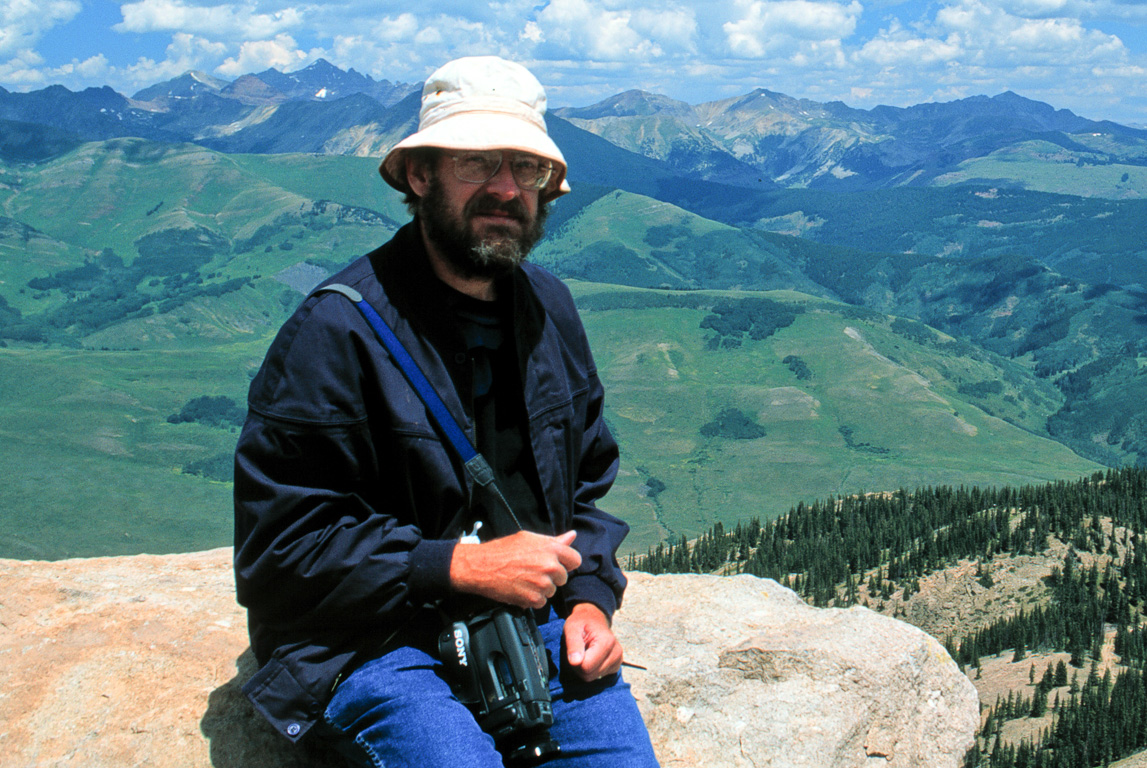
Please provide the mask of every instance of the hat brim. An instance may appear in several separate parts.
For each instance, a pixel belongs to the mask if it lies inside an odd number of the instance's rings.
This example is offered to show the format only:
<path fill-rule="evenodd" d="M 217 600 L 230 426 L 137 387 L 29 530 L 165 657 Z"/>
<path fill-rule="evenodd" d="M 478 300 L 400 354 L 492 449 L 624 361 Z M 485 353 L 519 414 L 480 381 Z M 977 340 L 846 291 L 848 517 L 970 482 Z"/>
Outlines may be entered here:
<path fill-rule="evenodd" d="M 503 150 L 529 152 L 553 161 L 556 167 L 554 176 L 546 187 L 540 191 L 539 199 L 544 204 L 570 191 L 566 178 L 567 164 L 560 150 L 545 132 L 523 120 L 503 113 L 491 112 L 466 112 L 446 119 L 408 136 L 390 149 L 380 164 L 379 172 L 389 185 L 404 193 L 411 191 L 406 178 L 405 151 L 418 147 L 431 147 L 449 150 Z"/>

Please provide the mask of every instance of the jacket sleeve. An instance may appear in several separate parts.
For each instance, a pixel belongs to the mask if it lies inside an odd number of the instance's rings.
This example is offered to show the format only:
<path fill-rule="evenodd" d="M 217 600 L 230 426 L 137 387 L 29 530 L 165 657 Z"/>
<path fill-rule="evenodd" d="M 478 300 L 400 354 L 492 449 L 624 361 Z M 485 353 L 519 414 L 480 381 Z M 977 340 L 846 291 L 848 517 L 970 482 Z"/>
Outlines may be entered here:
<path fill-rule="evenodd" d="M 594 603 L 609 617 L 619 608 L 627 582 L 615 554 L 630 528 L 626 523 L 598 508 L 595 504 L 612 486 L 619 467 L 618 447 L 605 422 L 603 410 L 603 390 L 595 370 L 591 370 L 590 389 L 574 495 L 573 528 L 579 533 L 574 545 L 582 556 L 582 564 L 570 577 L 564 589 L 567 605 L 582 602 Z"/>
<path fill-rule="evenodd" d="M 585 386 L 585 398 L 575 398 L 581 405 L 575 411 L 568 448 L 572 463 L 572 528 L 579 533 L 574 545 L 582 557 L 582 565 L 573 572 L 562 591 L 567 606 L 580 602 L 594 603 L 610 617 L 620 605 L 627 582 L 615 554 L 629 530 L 628 524 L 596 507 L 611 487 L 619 469 L 619 448 L 606 423 L 604 411 L 604 392 L 584 328 L 567 287 L 554 277 L 548 286 L 557 296 L 551 295 L 550 309 L 556 326 L 562 328 L 567 352 L 574 361 Z"/>
<path fill-rule="evenodd" d="M 251 388 L 248 419 L 238 442 L 235 467 L 235 563 L 238 597 L 257 622 L 282 628 L 316 626 L 328 630 L 390 623 L 400 609 L 416 606 L 445 591 L 454 542 L 425 539 L 391 467 L 399 448 L 380 441 L 362 389 L 369 378 L 373 339 L 362 337 L 353 305 L 334 295 L 310 298 L 280 332 Z"/>

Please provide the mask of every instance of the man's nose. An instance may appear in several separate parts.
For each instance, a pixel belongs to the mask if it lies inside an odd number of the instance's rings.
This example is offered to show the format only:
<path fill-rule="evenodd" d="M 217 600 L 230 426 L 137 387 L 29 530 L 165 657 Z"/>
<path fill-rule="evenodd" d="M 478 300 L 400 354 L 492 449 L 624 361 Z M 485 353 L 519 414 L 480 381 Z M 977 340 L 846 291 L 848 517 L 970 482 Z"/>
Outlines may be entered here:
<path fill-rule="evenodd" d="M 503 161 L 494 176 L 486 182 L 485 187 L 488 192 L 503 200 L 509 200 L 520 195 L 520 190 L 513 176 L 511 169 L 511 163 L 509 158 L 503 158 Z"/>

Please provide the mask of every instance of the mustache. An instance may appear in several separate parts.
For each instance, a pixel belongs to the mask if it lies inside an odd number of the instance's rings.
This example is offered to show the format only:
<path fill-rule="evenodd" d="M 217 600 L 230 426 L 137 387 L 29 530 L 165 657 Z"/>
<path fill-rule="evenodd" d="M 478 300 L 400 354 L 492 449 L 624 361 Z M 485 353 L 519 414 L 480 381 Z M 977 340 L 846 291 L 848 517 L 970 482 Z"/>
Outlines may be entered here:
<path fill-rule="evenodd" d="M 509 216 L 523 222 L 527 221 L 529 216 L 523 203 L 517 197 L 507 201 L 502 201 L 492 195 L 484 194 L 469 201 L 465 207 L 465 214 L 469 216 L 486 214 L 497 214 Z"/>

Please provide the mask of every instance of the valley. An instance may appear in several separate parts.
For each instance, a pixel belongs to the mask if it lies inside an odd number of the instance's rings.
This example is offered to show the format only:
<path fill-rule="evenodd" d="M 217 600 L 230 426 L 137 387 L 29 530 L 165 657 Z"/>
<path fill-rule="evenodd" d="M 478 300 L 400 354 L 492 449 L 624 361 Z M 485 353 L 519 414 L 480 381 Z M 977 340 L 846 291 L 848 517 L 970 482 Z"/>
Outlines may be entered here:
<path fill-rule="evenodd" d="M 1121 373 L 1138 355 L 1137 299 L 1122 288 L 1095 291 L 1023 258 L 952 259 L 875 253 L 729 226 L 650 197 L 588 187 L 558 204 L 535 260 L 570 280 L 609 387 L 608 415 L 624 451 L 624 471 L 608 503 L 633 526 L 629 551 L 754 514 L 772 516 L 819 494 L 938 483 L 1019 483 L 1078 477 L 1125 454 L 1092 447 L 1096 417 L 1072 418 L 1093 402 L 1093 389 L 1124 401 L 1106 445 L 1134 452 L 1138 379 Z M 9 434 L 43 434 L 33 415 L 48 409 L 90 440 L 10 441 L 6 461 L 37 482 L 15 483 L 5 493 L 12 556 L 56 557 L 215 547 L 229 541 L 228 455 L 237 425 L 169 424 L 166 419 L 197 397 L 226 397 L 241 408 L 248 383 L 274 331 L 312 285 L 391 235 L 406 215 L 396 197 L 379 189 L 370 158 L 290 155 L 225 155 L 195 146 L 117 139 L 82 146 L 55 161 L 2 167 L 0 259 L 0 362 L 10 380 L 38 381 L 31 389 L 15 388 L 5 407 Z M 94 380 L 139 408 L 123 414 L 83 407 L 84 397 L 66 390 Z M 749 439 L 704 431 L 728 411 L 762 432 Z M 114 472 L 138 490 L 100 506 L 101 487 L 88 479 Z M 194 486 L 194 506 L 180 512 L 171 483 Z M 47 530 L 27 525 L 44 504 L 58 512 Z M 154 523 L 134 520 L 127 507 L 154 509 Z M 758 327 L 753 312 L 785 317 Z M 187 526 L 166 526 L 171 515 L 186 517 Z M 155 390 L 142 379 L 166 378 Z M 53 366 L 69 372 L 54 382 Z"/>

